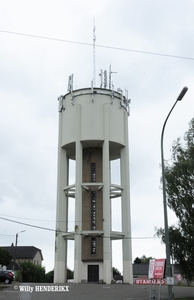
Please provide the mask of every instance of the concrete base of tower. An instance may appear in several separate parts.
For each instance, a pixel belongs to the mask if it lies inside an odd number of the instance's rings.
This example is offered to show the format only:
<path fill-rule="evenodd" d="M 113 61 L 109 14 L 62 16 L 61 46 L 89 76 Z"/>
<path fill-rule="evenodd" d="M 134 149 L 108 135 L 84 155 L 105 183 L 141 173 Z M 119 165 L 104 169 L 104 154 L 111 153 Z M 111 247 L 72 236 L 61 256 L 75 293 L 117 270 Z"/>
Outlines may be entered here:
<path fill-rule="evenodd" d="M 111 262 L 108 258 L 108 260 L 104 260 L 103 271 L 104 275 L 103 273 L 103 282 L 107 284 L 111 284 L 112 278 L 113 280 L 112 275 L 112 269 Z"/>
<path fill-rule="evenodd" d="M 54 283 L 66 283 L 67 281 L 67 276 L 66 263 L 65 265 L 64 261 L 57 261 L 55 262 L 54 275 Z"/>
<path fill-rule="evenodd" d="M 93 261 L 95 262 L 82 262 L 81 261 L 79 270 L 77 270 L 79 272 L 76 272 L 76 267 L 74 271 L 74 283 L 100 283 L 104 282 L 104 276 L 103 267 L 103 263 L 101 262 L 97 262 Z"/>
<path fill-rule="evenodd" d="M 132 265 L 132 261 L 123 261 L 123 283 L 133 284 L 133 274 Z"/>
<path fill-rule="evenodd" d="M 82 264 L 81 260 L 74 260 L 74 283 L 81 283 L 82 276 L 81 273 L 82 268 Z"/>

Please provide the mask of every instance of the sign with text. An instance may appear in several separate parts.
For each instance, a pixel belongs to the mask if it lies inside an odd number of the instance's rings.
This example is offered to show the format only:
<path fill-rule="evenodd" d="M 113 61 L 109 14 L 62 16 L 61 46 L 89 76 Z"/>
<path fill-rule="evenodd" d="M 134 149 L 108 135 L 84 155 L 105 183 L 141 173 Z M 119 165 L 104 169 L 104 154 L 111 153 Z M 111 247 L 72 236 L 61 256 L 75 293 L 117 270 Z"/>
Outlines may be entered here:
<path fill-rule="evenodd" d="M 163 285 L 165 284 L 165 280 L 163 279 L 159 280 L 161 279 L 135 279 L 134 283 L 138 285 L 149 285 L 151 284 L 156 285 L 154 284 L 159 285 Z"/>
<path fill-rule="evenodd" d="M 148 278 L 155 279 L 161 279 L 165 277 L 165 259 L 151 259 L 149 263 L 149 267 Z"/>
<path fill-rule="evenodd" d="M 151 279 L 154 278 L 154 269 L 155 259 L 151 259 L 149 262 L 149 266 L 148 277 L 149 278 Z"/>

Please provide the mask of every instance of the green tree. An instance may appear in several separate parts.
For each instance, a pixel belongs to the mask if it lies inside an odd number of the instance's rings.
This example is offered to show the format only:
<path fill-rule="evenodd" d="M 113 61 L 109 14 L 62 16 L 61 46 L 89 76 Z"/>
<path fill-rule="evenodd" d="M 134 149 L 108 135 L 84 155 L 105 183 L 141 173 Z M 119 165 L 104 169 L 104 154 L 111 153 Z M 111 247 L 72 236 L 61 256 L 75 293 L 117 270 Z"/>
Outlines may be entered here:
<path fill-rule="evenodd" d="M 49 283 L 53 283 L 54 277 L 54 270 L 50 271 L 49 272 L 45 274 L 45 282 Z"/>
<path fill-rule="evenodd" d="M 113 272 L 113 277 L 116 276 L 121 276 L 121 272 L 116 268 L 114 267 L 112 268 Z"/>
<path fill-rule="evenodd" d="M 146 257 L 144 254 L 141 258 L 141 263 L 148 264 L 149 264 L 149 261 L 154 258 L 152 257 Z"/>
<path fill-rule="evenodd" d="M 22 262 L 21 261 L 20 266 L 22 269 L 22 278 L 23 282 L 45 282 L 45 268 L 38 265 L 36 265 L 28 261 L 26 262 Z"/>
<path fill-rule="evenodd" d="M 22 282 L 22 274 L 21 270 L 17 270 L 15 273 L 15 281 L 20 282 Z"/>
<path fill-rule="evenodd" d="M 74 272 L 68 268 L 67 269 L 67 279 L 73 279 L 74 277 Z"/>
<path fill-rule="evenodd" d="M 142 261 L 141 260 L 139 257 L 136 257 L 134 261 L 134 264 L 141 264 Z"/>
<path fill-rule="evenodd" d="M 0 248 L 0 265 L 5 266 L 9 265 L 9 264 L 11 261 L 12 257 L 6 249 Z"/>
<path fill-rule="evenodd" d="M 179 137 L 173 144 L 172 149 L 172 156 L 171 163 L 166 163 L 165 170 L 167 201 L 169 208 L 173 210 L 178 220 L 177 224 L 169 227 L 170 250 L 176 262 L 179 264 L 180 270 L 187 280 L 190 281 L 194 280 L 194 117 L 189 124 L 189 128 L 182 141 Z M 163 242 L 165 242 L 165 236 L 164 229 L 159 228 L 155 234 L 161 237 Z"/>
<path fill-rule="evenodd" d="M 135 258 L 134 263 L 135 264 L 139 264 L 144 263 L 145 264 L 149 264 L 150 259 L 153 259 L 153 257 L 146 257 L 144 254 L 141 258 L 137 257 Z"/>
<path fill-rule="evenodd" d="M 54 270 L 51 271 L 45 274 L 45 282 L 49 283 L 53 283 L 54 277 Z M 74 277 L 74 272 L 68 268 L 67 269 L 67 279 L 73 279 Z"/>

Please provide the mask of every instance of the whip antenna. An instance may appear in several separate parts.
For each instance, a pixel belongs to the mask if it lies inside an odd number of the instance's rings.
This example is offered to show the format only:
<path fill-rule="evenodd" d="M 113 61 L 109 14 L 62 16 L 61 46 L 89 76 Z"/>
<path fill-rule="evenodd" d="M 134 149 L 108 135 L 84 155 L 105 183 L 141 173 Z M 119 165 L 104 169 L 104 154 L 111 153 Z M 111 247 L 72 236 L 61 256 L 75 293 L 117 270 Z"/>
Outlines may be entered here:
<path fill-rule="evenodd" d="M 95 82 L 95 75 L 96 77 L 95 72 L 95 43 L 96 39 L 95 30 L 95 23 L 93 22 L 94 23 L 93 28 L 93 84 L 94 88 L 96 83 Z"/>

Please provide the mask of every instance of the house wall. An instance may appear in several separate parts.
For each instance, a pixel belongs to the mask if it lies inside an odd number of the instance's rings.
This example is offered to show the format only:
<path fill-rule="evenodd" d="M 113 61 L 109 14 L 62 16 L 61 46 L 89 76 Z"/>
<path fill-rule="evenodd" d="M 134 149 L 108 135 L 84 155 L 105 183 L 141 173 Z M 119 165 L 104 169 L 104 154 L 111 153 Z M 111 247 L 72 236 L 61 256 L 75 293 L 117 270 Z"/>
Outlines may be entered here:
<path fill-rule="evenodd" d="M 17 264 L 24 262 L 28 262 L 28 261 L 32 263 L 33 263 L 33 259 L 31 259 L 25 258 L 27 259 L 24 258 L 22 259 L 16 259 L 16 263 L 19 263 Z"/>
<path fill-rule="evenodd" d="M 36 265 L 42 266 L 42 260 L 41 256 L 40 251 L 37 251 L 36 256 L 35 254 L 34 258 L 30 259 L 32 258 L 28 258 L 16 259 L 17 264 L 18 263 L 24 262 L 28 262 L 28 261 L 35 264 Z"/>
<path fill-rule="evenodd" d="M 42 260 L 41 255 L 39 251 L 37 251 L 37 252 L 34 258 L 33 257 L 33 262 L 34 264 L 42 266 Z"/>

